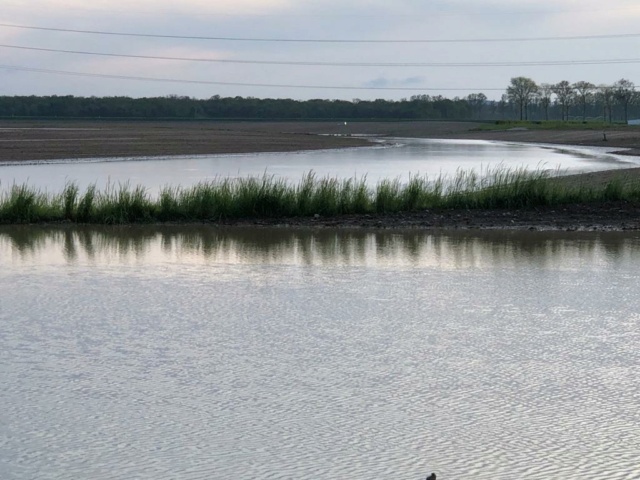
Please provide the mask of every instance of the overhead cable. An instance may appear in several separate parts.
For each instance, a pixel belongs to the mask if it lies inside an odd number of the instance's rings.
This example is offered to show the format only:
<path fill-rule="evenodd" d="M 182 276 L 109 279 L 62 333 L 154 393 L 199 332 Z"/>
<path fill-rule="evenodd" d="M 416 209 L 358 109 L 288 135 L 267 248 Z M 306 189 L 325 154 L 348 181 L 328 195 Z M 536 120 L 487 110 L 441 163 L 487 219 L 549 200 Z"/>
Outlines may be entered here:
<path fill-rule="evenodd" d="M 168 83 L 196 84 L 207 85 L 249 87 L 281 88 L 298 89 L 346 90 L 375 91 L 407 91 L 411 92 L 432 91 L 504 91 L 504 88 L 456 88 L 446 87 L 442 88 L 430 87 L 404 87 L 348 86 L 308 85 L 286 84 L 250 83 L 182 79 L 120 75 L 83 72 L 36 68 L 13 65 L 4 65 L 0 64 L 0 69 L 29 72 L 70 76 L 100 78 Z"/>
<path fill-rule="evenodd" d="M 0 23 L 0 27 L 69 33 L 99 35 L 152 38 L 196 40 L 241 42 L 282 43 L 332 43 L 355 44 L 419 44 L 468 43 L 498 43 L 552 41 L 596 40 L 633 38 L 640 37 L 640 33 L 603 34 L 595 35 L 553 36 L 527 37 L 493 38 L 461 38 L 439 39 L 325 39 L 245 37 L 211 36 L 196 36 L 140 33 L 71 29 Z"/>
<path fill-rule="evenodd" d="M 501 62 L 375 62 L 328 62 L 238 59 L 195 58 L 185 57 L 141 55 L 59 49 L 0 44 L 0 48 L 81 55 L 115 57 L 169 61 L 198 62 L 237 64 L 279 65 L 294 66 L 320 66 L 343 67 L 427 67 L 431 68 L 454 67 L 504 67 L 527 66 L 560 66 L 583 65 L 630 64 L 640 63 L 640 58 L 565 60 L 557 60 Z"/>

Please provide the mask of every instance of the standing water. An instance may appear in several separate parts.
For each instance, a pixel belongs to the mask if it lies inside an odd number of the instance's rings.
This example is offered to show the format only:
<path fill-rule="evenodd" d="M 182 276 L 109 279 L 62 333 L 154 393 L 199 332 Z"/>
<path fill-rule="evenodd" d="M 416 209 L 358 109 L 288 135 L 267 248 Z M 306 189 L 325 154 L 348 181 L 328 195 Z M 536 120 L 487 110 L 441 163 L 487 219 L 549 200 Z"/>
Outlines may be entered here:
<path fill-rule="evenodd" d="M 309 479 L 422 479 L 433 470 L 443 479 L 624 479 L 640 477 L 640 390 L 636 377 L 640 360 L 640 239 L 637 234 L 509 232 L 466 233 L 273 230 L 141 227 L 117 229 L 7 228 L 0 229 L 0 383 L 0 479 L 233 479 L 238 478 Z"/>
<path fill-rule="evenodd" d="M 82 191 L 94 183 L 101 191 L 108 185 L 116 187 L 120 184 L 143 185 L 153 196 L 166 185 L 188 187 L 200 182 L 226 178 L 270 175 L 297 183 L 307 172 L 313 171 L 320 177 L 328 176 L 344 179 L 365 177 L 372 186 L 383 179 L 399 179 L 404 182 L 412 175 L 426 175 L 432 179 L 442 176 L 453 176 L 458 170 L 484 172 L 488 169 L 504 168 L 509 169 L 525 168 L 534 171 L 539 169 L 573 173 L 635 167 L 635 157 L 609 154 L 604 149 L 572 147 L 543 147 L 538 145 L 462 140 L 394 139 L 392 145 L 350 149 L 285 153 L 270 153 L 130 159 L 109 159 L 71 160 L 30 164 L 21 163 L 0 165 L 0 191 L 13 184 L 27 184 L 52 193 L 60 193 L 68 182 L 76 182 Z"/>

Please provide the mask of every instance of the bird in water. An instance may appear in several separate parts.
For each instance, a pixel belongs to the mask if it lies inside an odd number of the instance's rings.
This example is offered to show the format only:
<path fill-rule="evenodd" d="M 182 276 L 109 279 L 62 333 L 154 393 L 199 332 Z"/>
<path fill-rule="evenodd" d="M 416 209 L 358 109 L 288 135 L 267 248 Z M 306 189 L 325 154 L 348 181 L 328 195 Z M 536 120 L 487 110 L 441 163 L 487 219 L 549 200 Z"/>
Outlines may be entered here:
<path fill-rule="evenodd" d="M 426 480 L 436 480 L 436 475 L 435 473 L 431 473 L 430 475 L 426 477 Z"/>

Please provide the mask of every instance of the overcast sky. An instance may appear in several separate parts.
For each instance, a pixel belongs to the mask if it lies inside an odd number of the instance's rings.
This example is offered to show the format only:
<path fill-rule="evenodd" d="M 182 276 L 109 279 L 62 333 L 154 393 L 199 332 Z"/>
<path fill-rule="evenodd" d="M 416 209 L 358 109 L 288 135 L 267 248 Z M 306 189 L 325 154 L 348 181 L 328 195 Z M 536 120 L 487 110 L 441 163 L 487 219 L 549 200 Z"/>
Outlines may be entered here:
<path fill-rule="evenodd" d="M 499 99 L 512 77 L 527 76 L 539 83 L 586 80 L 596 84 L 611 83 L 625 77 L 640 86 L 640 1 L 634 0 L 393 0 L 95 0 L 3 0 L 1 23 L 21 26 L 159 35 L 304 40 L 371 40 L 379 43 L 233 41 L 84 34 L 0 26 L 0 78 L 3 95 L 157 96 L 176 95 L 206 98 L 216 95 L 269 98 L 396 99 L 422 94 L 464 97 L 470 93 L 484 92 L 489 98 Z M 344 63 L 348 66 L 197 62 L 100 56 L 9 48 L 23 47 L 143 56 L 274 62 Z M 635 63 L 581 65 L 491 66 L 486 63 L 599 61 L 607 59 L 639 60 Z M 520 38 L 614 35 L 639 34 L 622 38 L 595 38 L 575 40 L 515 41 Z M 180 80 L 184 83 L 68 75 L 73 73 Z M 499 42 L 415 42 L 393 43 L 384 41 L 459 40 L 506 39 Z M 380 66 L 391 63 L 457 63 L 465 66 Z M 356 63 L 379 64 L 372 66 L 352 66 Z"/>

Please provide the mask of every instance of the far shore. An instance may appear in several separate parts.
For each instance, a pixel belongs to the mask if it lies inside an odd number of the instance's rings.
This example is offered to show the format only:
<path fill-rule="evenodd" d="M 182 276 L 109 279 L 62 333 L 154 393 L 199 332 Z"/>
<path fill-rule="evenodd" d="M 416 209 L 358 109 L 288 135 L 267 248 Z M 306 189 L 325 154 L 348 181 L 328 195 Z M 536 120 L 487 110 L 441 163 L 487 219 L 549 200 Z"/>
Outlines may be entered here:
<path fill-rule="evenodd" d="M 467 122 L 415 121 L 383 122 L 342 122 L 336 121 L 314 122 L 270 122 L 226 121 L 214 122 L 59 120 L 35 121 L 19 120 L 11 121 L 0 121 L 0 162 L 94 158 L 99 157 L 125 157 L 280 152 L 354 147 L 370 145 L 370 141 L 360 136 L 425 138 L 438 139 L 460 139 L 606 147 L 620 154 L 640 155 L 640 129 L 621 126 L 606 129 L 606 142 L 602 130 L 581 129 L 545 130 L 538 129 L 482 130 L 480 123 Z"/>

